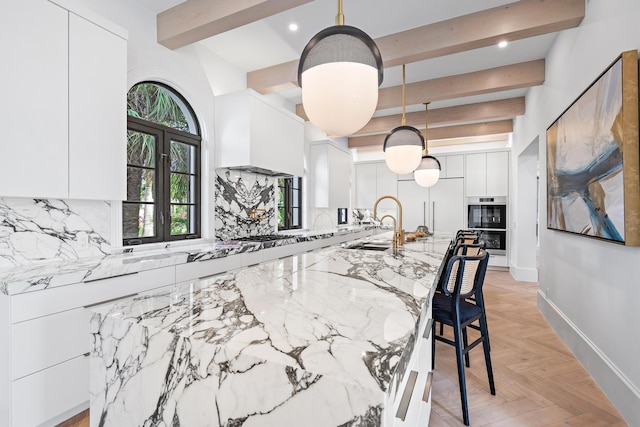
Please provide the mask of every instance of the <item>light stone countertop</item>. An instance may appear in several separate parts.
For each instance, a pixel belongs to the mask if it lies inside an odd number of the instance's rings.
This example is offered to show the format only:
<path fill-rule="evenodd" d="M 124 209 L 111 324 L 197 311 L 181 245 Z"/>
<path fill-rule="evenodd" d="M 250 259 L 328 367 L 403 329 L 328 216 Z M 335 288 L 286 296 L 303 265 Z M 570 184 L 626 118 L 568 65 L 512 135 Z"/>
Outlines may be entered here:
<path fill-rule="evenodd" d="M 110 426 L 129 424 L 231 425 L 324 426 L 351 425 L 374 426 L 383 425 L 384 408 L 393 402 L 415 344 L 417 329 L 430 303 L 439 266 L 450 239 L 440 238 L 408 243 L 398 252 L 348 249 L 348 245 L 336 246 L 275 260 L 229 273 L 183 284 L 182 288 L 160 294 L 141 296 L 96 308 L 91 324 L 92 342 L 91 371 L 91 424 Z"/>
<path fill-rule="evenodd" d="M 259 250 L 275 246 L 287 245 L 357 232 L 376 227 L 370 226 L 351 226 L 327 230 L 305 230 L 292 233 L 280 233 L 294 236 L 293 238 L 264 243 L 231 241 L 223 242 L 198 242 L 191 245 L 173 245 L 168 248 L 147 250 L 141 247 L 133 247 L 132 253 L 120 253 L 101 256 L 49 262 L 37 262 L 30 265 L 0 271 L 0 294 L 11 295 L 40 290 L 77 283 L 96 280 L 153 269 L 192 262 L 203 261 Z"/>

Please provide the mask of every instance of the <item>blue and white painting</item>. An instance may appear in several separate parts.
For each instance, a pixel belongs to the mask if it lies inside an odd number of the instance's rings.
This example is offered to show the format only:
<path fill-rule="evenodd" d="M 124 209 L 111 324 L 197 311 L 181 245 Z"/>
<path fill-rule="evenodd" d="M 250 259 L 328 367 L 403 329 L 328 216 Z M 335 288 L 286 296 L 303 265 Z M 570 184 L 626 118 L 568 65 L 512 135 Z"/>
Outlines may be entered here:
<path fill-rule="evenodd" d="M 576 233 L 623 243 L 625 234 L 624 199 L 622 91 L 622 58 L 620 58 L 586 91 L 575 101 L 547 131 L 548 228 Z"/>

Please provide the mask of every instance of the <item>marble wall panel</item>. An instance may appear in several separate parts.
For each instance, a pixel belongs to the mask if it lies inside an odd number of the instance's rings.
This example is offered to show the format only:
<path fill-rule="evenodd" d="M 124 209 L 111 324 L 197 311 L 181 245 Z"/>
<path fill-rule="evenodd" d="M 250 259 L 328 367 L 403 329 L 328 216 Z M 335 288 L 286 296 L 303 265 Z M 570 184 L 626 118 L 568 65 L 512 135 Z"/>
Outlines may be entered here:
<path fill-rule="evenodd" d="M 25 266 L 37 263 L 96 257 L 102 257 L 110 252 L 111 224 L 111 205 L 107 202 L 95 201 L 0 198 L 0 270 Z"/>
<path fill-rule="evenodd" d="M 235 238 L 269 234 L 274 234 L 277 230 L 276 189 L 277 178 L 253 173 L 224 169 L 220 169 L 216 171 L 215 194 L 215 232 L 217 240 L 231 240 Z M 265 210 L 259 213 L 262 219 L 252 219 L 248 211 L 252 210 Z"/>

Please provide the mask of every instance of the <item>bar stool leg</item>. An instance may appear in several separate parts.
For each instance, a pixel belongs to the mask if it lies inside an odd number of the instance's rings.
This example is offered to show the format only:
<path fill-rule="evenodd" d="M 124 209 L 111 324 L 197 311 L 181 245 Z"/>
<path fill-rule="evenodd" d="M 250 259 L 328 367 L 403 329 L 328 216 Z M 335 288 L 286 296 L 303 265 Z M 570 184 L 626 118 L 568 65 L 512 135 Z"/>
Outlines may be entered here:
<path fill-rule="evenodd" d="M 456 353 L 460 394 L 463 417 L 463 421 L 465 425 L 469 426 L 469 419 L 467 399 L 466 383 L 464 369 L 464 360 L 462 342 L 462 331 L 458 323 L 454 321 L 454 329 Z"/>

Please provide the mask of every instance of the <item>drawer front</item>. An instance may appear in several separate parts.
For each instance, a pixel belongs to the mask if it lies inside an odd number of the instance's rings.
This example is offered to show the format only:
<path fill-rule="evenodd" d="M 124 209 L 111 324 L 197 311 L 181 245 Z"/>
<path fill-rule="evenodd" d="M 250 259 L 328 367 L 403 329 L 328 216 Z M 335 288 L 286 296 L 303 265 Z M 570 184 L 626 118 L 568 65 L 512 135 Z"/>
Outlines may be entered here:
<path fill-rule="evenodd" d="M 176 267 L 176 282 L 181 282 L 210 276 L 239 268 L 241 267 L 241 259 L 240 255 L 232 255 L 227 257 L 203 261 L 199 261 L 178 265 Z"/>
<path fill-rule="evenodd" d="M 175 283 L 175 267 L 171 266 L 128 275 L 81 283 L 12 296 L 12 322 L 15 323 L 93 304 L 108 300 Z"/>
<path fill-rule="evenodd" d="M 248 252 L 240 254 L 241 258 L 241 266 L 244 267 L 250 266 L 256 264 L 258 264 L 263 261 L 263 250 L 259 250 L 254 252 Z"/>
<path fill-rule="evenodd" d="M 82 355 L 88 352 L 90 347 L 89 324 L 92 311 L 82 308 L 77 309 L 38 318 L 12 325 L 12 346 L 13 360 L 12 379 L 17 379 L 52 366 Z"/>
<path fill-rule="evenodd" d="M 12 397 L 12 426 L 36 426 L 80 405 L 88 403 L 89 399 L 89 357 L 82 356 L 60 364 L 20 379 L 13 382 Z"/>

